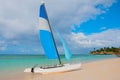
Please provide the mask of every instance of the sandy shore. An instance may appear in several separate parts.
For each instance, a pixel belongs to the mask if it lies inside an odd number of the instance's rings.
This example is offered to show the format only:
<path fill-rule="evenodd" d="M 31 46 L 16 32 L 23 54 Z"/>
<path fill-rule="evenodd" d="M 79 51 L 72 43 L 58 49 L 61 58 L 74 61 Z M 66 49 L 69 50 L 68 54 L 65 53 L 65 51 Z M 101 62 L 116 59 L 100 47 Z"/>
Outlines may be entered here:
<path fill-rule="evenodd" d="M 120 80 L 120 58 L 117 58 L 113 59 L 109 59 L 98 61 L 87 63 L 82 64 L 82 66 L 81 70 L 73 71 L 64 73 L 54 74 L 42 75 L 38 74 L 26 73 L 17 73 L 13 75 L 14 74 L 7 76 L 9 75 L 5 75 L 1 77 L 0 76 L 0 80 Z"/>
<path fill-rule="evenodd" d="M 81 70 L 69 72 L 65 73 L 55 74 L 44 75 L 36 77 L 35 77 L 31 80 L 120 80 L 120 58 L 116 58 L 118 59 L 111 59 L 98 61 L 94 62 L 88 63 L 83 64 Z"/>

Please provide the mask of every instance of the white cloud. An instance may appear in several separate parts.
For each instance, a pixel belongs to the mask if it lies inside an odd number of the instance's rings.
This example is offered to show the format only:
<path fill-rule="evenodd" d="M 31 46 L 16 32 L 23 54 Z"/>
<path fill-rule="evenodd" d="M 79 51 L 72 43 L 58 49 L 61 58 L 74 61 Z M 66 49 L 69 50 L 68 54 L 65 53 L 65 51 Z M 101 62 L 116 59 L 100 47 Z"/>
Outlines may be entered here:
<path fill-rule="evenodd" d="M 0 41 L 0 51 L 5 51 L 7 48 L 7 43 L 6 45 L 5 41 Z"/>
<path fill-rule="evenodd" d="M 20 0 L 21 1 L 17 0 L 9 0 L 11 1 L 5 0 L 0 0 L 0 27 L 1 27 L 0 31 L 0 35 L 4 37 L 5 38 L 9 39 L 18 37 L 18 36 L 20 37 L 24 35 L 30 35 L 34 34 L 34 36 L 36 32 L 35 32 L 37 28 L 35 27 L 37 27 L 36 22 L 37 24 L 38 8 L 38 4 L 37 6 L 35 5 L 39 3 L 38 2 L 38 1 Z M 34 2 L 35 4 L 31 4 Z"/>
<path fill-rule="evenodd" d="M 69 33 L 73 27 L 73 24 L 80 24 L 87 21 L 87 20 L 92 19 L 93 19 L 98 15 L 105 12 L 105 10 L 109 8 L 114 2 L 115 0 L 79 0 L 45 0 L 46 4 L 47 11 L 51 21 L 51 24 L 56 27 L 61 31 L 65 30 L 64 31 L 64 33 Z M 9 0 L 11 1 L 5 0 L 0 0 L 0 27 L 1 27 L 0 31 L 0 35 L 8 39 L 11 38 L 15 38 L 19 36 L 20 37 L 23 35 L 36 35 L 37 33 L 37 32 L 38 14 L 40 2 L 42 1 L 38 0 L 30 0 L 32 1 L 26 0 Z M 101 5 L 104 9 L 97 7 L 95 7 Z M 65 28 L 67 29 L 64 29 Z"/>
<path fill-rule="evenodd" d="M 69 40 L 71 44 L 72 47 L 73 45 L 72 49 L 73 47 L 73 50 L 76 45 L 78 52 L 79 50 L 79 48 L 87 48 L 102 47 L 109 47 L 107 46 L 111 47 L 109 46 L 119 47 L 120 41 L 120 36 L 119 38 L 120 32 L 120 30 L 118 29 L 109 29 L 111 30 L 107 30 L 100 33 L 96 33 L 91 35 L 86 35 L 83 33 L 77 33 L 79 34 L 72 33 L 71 35 L 67 36 L 68 38 L 66 39 L 71 39 L 71 41 Z"/>
<path fill-rule="evenodd" d="M 33 45 L 33 43 L 37 45 L 39 41 L 37 40 L 39 39 L 37 34 L 38 16 L 39 6 L 41 1 L 39 0 L 0 0 L 0 34 L 6 42 L 6 44 L 10 42 L 12 44 L 20 44 L 20 42 L 26 44 Z M 62 32 L 63 37 L 69 36 L 71 32 L 71 31 L 74 27 L 72 26 L 75 24 L 81 24 L 84 22 L 86 22 L 91 19 L 94 19 L 99 15 L 106 12 L 109 8 L 115 1 L 116 0 L 45 0 L 47 10 L 51 23 L 52 26 L 57 27 L 61 34 Z M 84 35 L 84 33 L 81 33 L 77 34 L 71 34 L 71 35 L 75 40 L 72 41 L 74 41 L 78 44 L 80 45 L 80 44 L 84 46 L 85 47 L 91 46 L 91 44 L 101 46 L 106 40 L 105 41 L 101 39 L 100 40 L 96 40 L 96 43 L 93 43 L 93 38 L 97 36 L 99 34 L 96 34 L 89 36 Z M 68 44 L 70 45 L 72 40 L 68 40 Z M 77 50 L 79 46 L 76 45 L 75 47 Z M 99 35 L 101 36 L 100 33 Z M 13 40 L 12 42 L 10 41 Z M 106 32 L 105 34 L 107 34 Z M 71 38 L 67 38 L 69 39 Z M 80 39 L 81 41 L 79 41 Z M 82 41 L 82 43 L 80 42 Z M 14 42 L 15 41 L 17 42 Z M 74 42 L 73 43 L 74 45 Z"/>
<path fill-rule="evenodd" d="M 8 48 L 3 46 L 1 48 L 0 46 L 0 51 L 4 51 Z"/>
<path fill-rule="evenodd" d="M 33 1 L 35 0 L 28 1 L 30 0 L 13 0 L 7 1 L 9 0 L 0 0 L 0 25 L 2 26 L 0 30 L 0 34 L 4 37 L 9 39 L 10 38 L 15 38 L 19 36 L 29 34 L 30 36 L 33 32 L 35 34 L 37 30 L 38 14 L 39 6 L 40 2 L 39 0 Z M 102 6 L 106 9 L 110 6 L 111 6 L 114 1 L 114 0 L 80 0 L 65 0 L 46 0 L 46 5 L 49 15 L 49 16 L 52 21 L 52 25 L 56 26 L 60 29 L 59 30 L 63 31 L 64 27 L 66 27 L 66 29 L 65 33 L 69 31 L 73 28 L 72 25 L 75 24 L 80 24 L 84 22 L 85 22 L 90 19 L 94 19 L 95 17 L 96 16 L 106 11 L 99 8 L 96 8 L 97 5 L 101 5 Z M 69 1 L 69 5 L 68 3 Z"/>

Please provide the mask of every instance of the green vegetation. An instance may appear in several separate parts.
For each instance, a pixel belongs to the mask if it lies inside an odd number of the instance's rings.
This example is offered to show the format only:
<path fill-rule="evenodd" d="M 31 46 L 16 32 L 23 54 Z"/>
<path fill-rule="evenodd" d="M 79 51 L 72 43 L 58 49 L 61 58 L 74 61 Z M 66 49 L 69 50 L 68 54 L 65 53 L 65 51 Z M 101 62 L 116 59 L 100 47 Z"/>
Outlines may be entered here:
<path fill-rule="evenodd" d="M 105 47 L 103 48 L 97 49 L 97 51 L 94 47 L 94 51 L 91 51 L 90 54 L 97 55 L 106 55 L 104 54 L 108 55 L 115 54 L 120 57 L 120 48 L 113 47 L 109 48 L 111 47 Z"/>

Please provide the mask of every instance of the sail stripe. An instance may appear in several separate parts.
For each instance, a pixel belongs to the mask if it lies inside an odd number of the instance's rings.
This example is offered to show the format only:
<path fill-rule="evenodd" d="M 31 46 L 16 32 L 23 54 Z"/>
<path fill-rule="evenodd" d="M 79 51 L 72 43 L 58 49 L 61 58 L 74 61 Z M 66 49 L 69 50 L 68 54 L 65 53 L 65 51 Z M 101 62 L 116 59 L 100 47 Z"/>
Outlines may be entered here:
<path fill-rule="evenodd" d="M 39 25 L 38 29 L 41 30 L 45 30 L 50 31 L 49 24 L 48 26 L 48 21 L 46 19 L 39 17 Z"/>
<path fill-rule="evenodd" d="M 41 30 L 40 31 L 40 38 L 42 45 L 44 49 L 44 53 L 45 52 L 48 59 L 56 59 L 57 57 L 57 56 L 54 44 L 52 38 L 51 33 L 49 31 Z"/>
<path fill-rule="evenodd" d="M 41 7 L 40 5 L 40 10 L 39 17 L 41 17 L 47 20 L 48 20 L 47 15 L 47 14 L 44 7 L 44 3 L 42 3 Z"/>

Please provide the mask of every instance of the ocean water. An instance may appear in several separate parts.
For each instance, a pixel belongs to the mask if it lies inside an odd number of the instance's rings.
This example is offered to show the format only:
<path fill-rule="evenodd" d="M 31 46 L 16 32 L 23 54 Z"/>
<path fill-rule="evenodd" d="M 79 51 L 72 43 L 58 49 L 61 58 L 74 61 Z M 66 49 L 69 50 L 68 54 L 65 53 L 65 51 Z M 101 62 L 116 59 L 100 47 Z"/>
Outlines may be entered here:
<path fill-rule="evenodd" d="M 29 67 L 33 67 L 35 65 L 43 66 L 44 65 L 51 65 L 58 64 L 58 60 L 57 59 L 55 60 L 50 60 L 45 57 L 46 56 L 36 55 L 0 55 L 0 75 L 3 74 L 10 73 L 19 72 L 17 73 L 21 72 L 21 73 L 23 72 L 25 68 Z M 65 56 L 61 56 L 62 63 L 80 63 L 80 62 L 84 63 L 93 61 L 106 59 L 111 58 L 116 58 L 116 56 L 114 55 L 73 55 L 73 57 L 69 60 L 67 60 L 63 57 Z"/>

